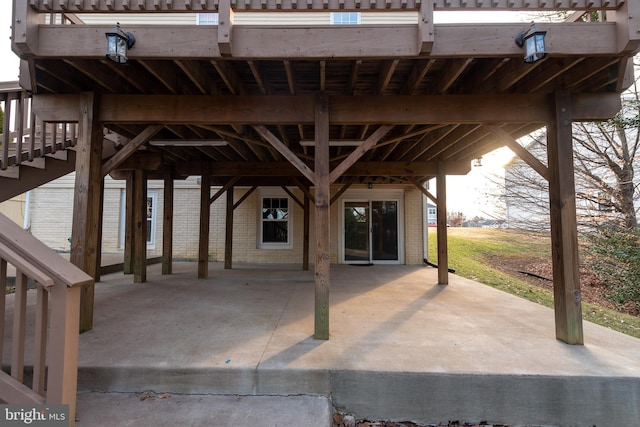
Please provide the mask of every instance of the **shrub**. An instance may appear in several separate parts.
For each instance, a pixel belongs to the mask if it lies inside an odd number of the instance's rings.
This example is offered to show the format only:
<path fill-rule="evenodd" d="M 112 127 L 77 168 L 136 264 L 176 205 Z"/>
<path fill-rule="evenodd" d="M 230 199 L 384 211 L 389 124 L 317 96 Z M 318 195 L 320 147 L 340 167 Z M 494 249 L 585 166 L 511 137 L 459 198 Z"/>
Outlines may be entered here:
<path fill-rule="evenodd" d="M 586 236 L 587 244 L 585 248 L 585 262 L 592 268 L 595 273 L 608 287 L 609 297 L 612 301 L 623 305 L 629 302 L 640 302 L 640 229 L 631 229 L 613 228 L 601 230 Z"/>

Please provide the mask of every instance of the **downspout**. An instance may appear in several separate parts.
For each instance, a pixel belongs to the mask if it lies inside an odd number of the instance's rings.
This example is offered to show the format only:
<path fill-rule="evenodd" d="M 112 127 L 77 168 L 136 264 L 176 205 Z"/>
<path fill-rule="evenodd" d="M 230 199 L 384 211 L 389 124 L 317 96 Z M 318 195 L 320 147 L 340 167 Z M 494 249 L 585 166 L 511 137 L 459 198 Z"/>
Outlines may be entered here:
<path fill-rule="evenodd" d="M 430 261 L 428 257 L 428 200 L 426 196 L 422 193 L 422 216 L 423 238 L 423 262 L 427 265 L 434 268 L 438 268 L 437 264 Z M 454 273 L 457 271 L 453 268 L 448 268 L 449 273 Z"/>

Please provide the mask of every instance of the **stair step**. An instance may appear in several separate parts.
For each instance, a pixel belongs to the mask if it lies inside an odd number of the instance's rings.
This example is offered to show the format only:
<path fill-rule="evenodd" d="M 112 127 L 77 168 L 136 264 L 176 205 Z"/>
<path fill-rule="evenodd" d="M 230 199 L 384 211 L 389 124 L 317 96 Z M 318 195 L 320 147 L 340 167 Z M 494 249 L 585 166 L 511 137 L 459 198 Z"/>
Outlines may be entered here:
<path fill-rule="evenodd" d="M 4 170 L 0 170 L 0 177 L 14 179 L 19 179 L 19 169 L 21 169 L 17 166 L 10 166 Z"/>
<path fill-rule="evenodd" d="M 68 155 L 67 150 L 58 150 L 54 153 L 50 153 L 45 156 L 48 157 L 53 158 L 58 160 L 62 160 L 66 161 L 68 159 Z"/>
<path fill-rule="evenodd" d="M 37 157 L 30 161 L 23 161 L 21 162 L 21 166 L 29 167 L 39 169 L 46 169 L 46 163 L 45 158 Z"/>

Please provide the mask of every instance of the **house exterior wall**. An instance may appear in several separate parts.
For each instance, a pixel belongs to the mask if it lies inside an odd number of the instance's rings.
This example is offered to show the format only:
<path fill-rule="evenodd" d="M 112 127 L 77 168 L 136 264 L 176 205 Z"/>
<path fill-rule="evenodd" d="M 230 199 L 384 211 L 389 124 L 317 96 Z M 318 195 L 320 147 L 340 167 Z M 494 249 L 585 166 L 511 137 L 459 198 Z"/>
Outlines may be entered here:
<path fill-rule="evenodd" d="M 280 189 L 264 188 L 255 191 L 234 210 L 233 263 L 302 263 L 303 247 L 303 209 L 291 199 L 292 243 L 290 248 L 276 249 L 259 248 L 259 217 L 261 210 L 261 196 L 286 197 L 286 193 Z M 400 217 L 400 262 L 407 264 L 421 264 L 423 260 L 424 231 L 426 226 L 423 215 L 423 196 L 419 191 L 409 187 L 397 187 L 392 190 L 368 190 L 356 188 L 348 191 L 330 207 L 330 263 L 340 263 L 342 238 L 341 214 L 343 200 L 362 199 L 363 194 L 370 194 L 371 200 L 383 199 L 389 191 L 401 195 Z M 31 231 L 33 235 L 55 250 L 61 252 L 69 252 L 73 212 L 74 174 L 70 174 L 33 190 L 31 198 Z M 173 256 L 178 260 L 195 260 L 198 256 L 200 187 L 198 178 L 192 177 L 186 180 L 174 182 Z M 122 236 L 125 182 L 112 180 L 108 176 L 105 180 L 102 244 L 102 253 L 123 253 Z M 211 205 L 209 259 L 215 261 L 224 261 L 226 214 L 226 193 Z M 148 247 L 148 256 L 160 256 L 162 252 L 162 215 L 164 203 L 162 181 L 148 181 L 148 194 L 155 193 L 155 244 Z M 311 202 L 310 229 L 310 264 L 315 260 L 314 208 Z M 234 202 L 238 201 L 249 189 L 237 187 L 234 191 Z M 299 189 L 292 189 L 293 193 L 301 202 L 304 196 Z M 214 194 L 218 189 L 213 187 L 210 194 Z"/>
<path fill-rule="evenodd" d="M 25 194 L 15 197 L 0 203 L 0 213 L 6 216 L 17 224 L 23 227 L 25 214 L 26 204 L 26 198 Z"/>
<path fill-rule="evenodd" d="M 154 14 L 78 14 L 79 18 L 87 24 L 98 25 L 114 25 L 117 21 L 124 27 L 128 25 L 195 25 L 198 21 L 198 13 Z M 273 12 L 268 14 L 268 19 L 265 20 L 265 13 L 235 11 L 234 16 L 234 25 L 276 25 L 280 26 L 287 25 L 328 25 L 331 21 L 331 12 L 327 11 L 309 12 L 281 13 Z M 360 12 L 360 25 L 383 25 L 388 23 L 399 24 L 416 24 L 418 20 L 418 13 L 414 11 L 400 12 L 395 11 L 390 13 L 380 12 Z"/>

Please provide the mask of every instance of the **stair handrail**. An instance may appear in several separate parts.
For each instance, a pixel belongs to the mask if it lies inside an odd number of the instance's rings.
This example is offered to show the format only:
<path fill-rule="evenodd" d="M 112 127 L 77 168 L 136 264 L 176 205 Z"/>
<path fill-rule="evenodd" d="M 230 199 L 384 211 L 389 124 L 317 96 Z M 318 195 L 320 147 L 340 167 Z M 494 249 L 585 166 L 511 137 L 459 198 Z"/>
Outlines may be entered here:
<path fill-rule="evenodd" d="M 69 404 L 69 421 L 74 425 L 76 402 L 78 358 L 80 298 L 81 287 L 94 283 L 93 278 L 72 264 L 5 216 L 0 213 L 0 289 L 7 286 L 8 264 L 16 268 L 16 274 L 10 375 L 0 371 L 0 399 L 8 403 L 37 404 Z M 28 278 L 36 282 L 35 337 L 33 360 L 33 380 L 30 388 L 24 384 L 25 346 L 27 307 L 27 286 Z M 2 360 L 5 330 L 5 292 L 0 292 L 0 365 Z"/>
<path fill-rule="evenodd" d="M 0 171 L 4 171 L 11 166 L 18 166 L 25 161 L 32 161 L 37 158 L 44 157 L 49 154 L 55 154 L 57 150 L 62 150 L 76 145 L 77 137 L 77 123 L 49 123 L 39 120 L 33 113 L 31 107 L 31 94 L 19 86 L 18 82 L 0 82 L 0 103 L 3 107 L 4 117 L 2 129 L 0 133 Z M 14 150 L 8 150 L 11 145 Z"/>

